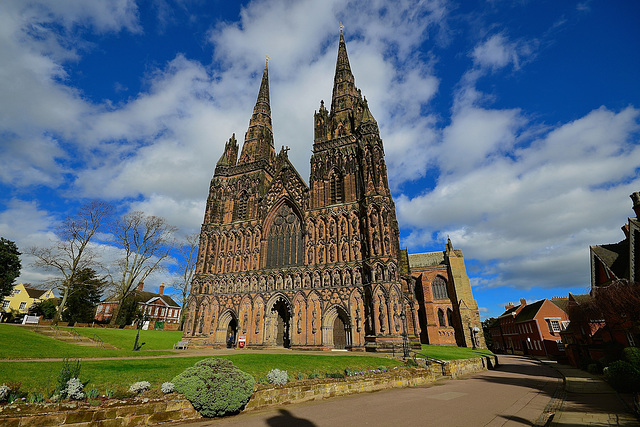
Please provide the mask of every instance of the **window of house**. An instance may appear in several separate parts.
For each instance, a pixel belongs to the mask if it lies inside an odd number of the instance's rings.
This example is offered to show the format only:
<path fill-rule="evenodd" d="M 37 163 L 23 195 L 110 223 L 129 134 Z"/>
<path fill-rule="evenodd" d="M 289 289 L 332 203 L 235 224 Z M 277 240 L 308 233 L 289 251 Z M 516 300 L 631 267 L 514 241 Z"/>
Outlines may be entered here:
<path fill-rule="evenodd" d="M 550 332 L 554 332 L 555 333 L 560 332 L 560 324 L 558 320 L 551 320 L 549 321 L 550 327 Z"/>
<path fill-rule="evenodd" d="M 11 301 L 5 300 L 3 302 L 3 307 L 1 308 L 5 309 L 9 308 L 10 302 Z"/>
<path fill-rule="evenodd" d="M 432 282 L 432 290 L 434 299 L 449 299 L 447 288 L 447 281 L 441 276 L 436 276 Z"/>
<path fill-rule="evenodd" d="M 21 311 L 26 309 L 26 304 L 28 303 L 24 302 L 21 302 L 19 308 L 20 312 Z"/>
<path fill-rule="evenodd" d="M 565 351 L 565 346 L 562 340 L 556 340 L 556 343 L 559 351 Z"/>
<path fill-rule="evenodd" d="M 452 327 L 453 325 L 453 312 L 449 307 L 447 310 L 447 319 L 449 327 Z"/>
<path fill-rule="evenodd" d="M 105 308 L 101 305 L 98 305 L 97 310 L 98 313 L 101 313 L 104 309 Z"/>
<path fill-rule="evenodd" d="M 627 339 L 629 343 L 629 346 L 633 347 L 637 346 L 636 345 L 635 339 L 632 333 L 628 332 L 626 332 Z"/>
<path fill-rule="evenodd" d="M 438 312 L 438 317 L 439 325 L 442 327 L 446 326 L 445 322 L 445 318 L 444 313 L 442 309 L 439 309 Z"/>

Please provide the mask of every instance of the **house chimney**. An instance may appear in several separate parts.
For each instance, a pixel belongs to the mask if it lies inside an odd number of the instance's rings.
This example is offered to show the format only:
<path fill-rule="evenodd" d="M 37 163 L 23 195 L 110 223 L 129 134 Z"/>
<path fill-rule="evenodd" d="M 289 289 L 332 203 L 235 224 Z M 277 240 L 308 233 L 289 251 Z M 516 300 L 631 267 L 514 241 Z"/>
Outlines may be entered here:
<path fill-rule="evenodd" d="M 633 209 L 635 213 L 637 218 L 640 218 L 640 192 L 635 192 L 630 195 L 630 197 L 633 202 Z"/>
<path fill-rule="evenodd" d="M 163 281 L 159 287 L 158 293 L 159 295 L 163 295 L 165 284 L 164 286 L 164 282 Z"/>
<path fill-rule="evenodd" d="M 144 282 L 142 281 L 140 281 L 137 288 L 137 291 L 143 291 Z"/>
<path fill-rule="evenodd" d="M 527 302 L 526 304 L 526 300 L 525 298 L 522 298 L 521 297 L 520 302 L 522 306 L 526 306 Z"/>
<path fill-rule="evenodd" d="M 513 303 L 511 302 L 509 302 L 509 303 L 505 305 L 505 310 L 509 310 L 514 308 L 515 307 Z"/>

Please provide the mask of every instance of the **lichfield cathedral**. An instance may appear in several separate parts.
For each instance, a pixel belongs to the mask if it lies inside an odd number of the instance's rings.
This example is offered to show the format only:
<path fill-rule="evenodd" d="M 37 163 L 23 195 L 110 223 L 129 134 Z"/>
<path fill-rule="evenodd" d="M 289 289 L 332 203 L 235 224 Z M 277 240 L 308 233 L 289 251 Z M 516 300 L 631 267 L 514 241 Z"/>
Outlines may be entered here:
<path fill-rule="evenodd" d="M 235 135 L 228 139 L 211 181 L 201 233 L 198 260 L 187 305 L 184 337 L 196 345 L 210 346 L 243 345 L 248 348 L 285 347 L 304 349 L 342 349 L 397 352 L 403 341 L 415 349 L 422 343 L 484 347 L 477 305 L 472 295 L 461 251 L 453 249 L 449 240 L 444 251 L 424 254 L 410 254 L 400 248 L 395 208 L 388 185 L 383 145 L 377 124 L 361 92 L 356 87 L 341 29 L 330 111 L 322 101 L 314 117 L 315 132 L 309 184 L 305 183 L 289 160 L 284 147 L 276 154 L 271 120 L 268 63 L 265 67 L 257 99 L 240 154 Z"/>

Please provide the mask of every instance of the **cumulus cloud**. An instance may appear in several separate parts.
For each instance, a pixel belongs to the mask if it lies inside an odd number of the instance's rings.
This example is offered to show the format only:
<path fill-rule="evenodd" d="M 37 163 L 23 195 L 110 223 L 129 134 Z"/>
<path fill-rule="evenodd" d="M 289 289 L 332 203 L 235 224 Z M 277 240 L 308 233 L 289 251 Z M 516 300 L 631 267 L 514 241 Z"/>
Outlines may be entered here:
<path fill-rule="evenodd" d="M 511 285 L 520 287 L 543 286 L 581 286 L 588 280 L 588 245 L 619 241 L 623 236 L 618 230 L 625 218 L 612 218 L 611 211 L 624 212 L 629 205 L 628 196 L 640 186 L 637 170 L 640 159 L 638 140 L 640 110 L 631 107 L 615 112 L 602 107 L 572 122 L 551 127 L 527 146 L 508 150 L 501 156 L 484 156 L 484 163 L 476 163 L 474 168 L 454 168 L 456 175 L 441 175 L 435 189 L 411 199 L 402 195 L 397 201 L 400 222 L 408 225 L 412 230 L 404 243 L 410 246 L 424 246 L 432 243 L 434 232 L 438 241 L 443 241 L 449 235 L 456 246 L 464 248 L 466 256 L 488 263 L 486 273 L 498 275 L 490 285 Z M 526 283 L 526 278 L 536 276 L 536 283 Z M 525 126 L 522 117 L 517 117 L 520 126 Z"/>

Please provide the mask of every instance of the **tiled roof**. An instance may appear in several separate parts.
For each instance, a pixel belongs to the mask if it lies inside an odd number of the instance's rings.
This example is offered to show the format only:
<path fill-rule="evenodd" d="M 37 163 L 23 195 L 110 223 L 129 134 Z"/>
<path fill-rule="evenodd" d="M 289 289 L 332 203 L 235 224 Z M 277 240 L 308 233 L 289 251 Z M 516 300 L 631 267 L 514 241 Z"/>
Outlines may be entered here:
<path fill-rule="evenodd" d="M 37 299 L 41 298 L 43 294 L 44 294 L 48 291 L 46 290 L 38 289 L 30 287 L 26 285 L 23 285 L 25 290 L 30 298 Z"/>
<path fill-rule="evenodd" d="M 515 322 L 521 322 L 526 321 L 534 319 L 536 315 L 544 303 L 545 299 L 529 304 L 525 305 L 516 317 Z"/>
<path fill-rule="evenodd" d="M 594 254 L 620 279 L 625 278 L 629 279 L 629 239 L 614 244 L 600 245 L 595 245 L 590 247 Z"/>
<path fill-rule="evenodd" d="M 444 250 L 439 252 L 435 252 L 416 254 L 410 254 L 408 255 L 410 267 L 412 268 L 431 267 L 440 265 L 444 263 Z"/>
<path fill-rule="evenodd" d="M 565 298 L 561 299 L 554 299 L 550 300 L 551 302 L 565 312 L 567 312 L 568 306 L 569 306 L 569 302 L 568 298 Z"/>

